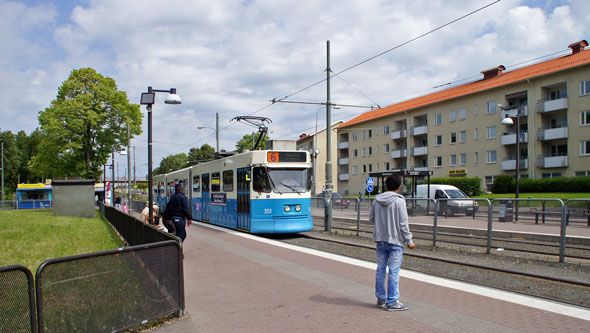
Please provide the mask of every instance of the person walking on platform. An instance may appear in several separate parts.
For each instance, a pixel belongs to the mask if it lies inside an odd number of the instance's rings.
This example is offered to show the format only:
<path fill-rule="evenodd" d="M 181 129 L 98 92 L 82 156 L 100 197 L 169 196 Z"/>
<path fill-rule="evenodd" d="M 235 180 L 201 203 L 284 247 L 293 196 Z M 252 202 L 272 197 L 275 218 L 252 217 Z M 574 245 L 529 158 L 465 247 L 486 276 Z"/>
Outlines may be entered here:
<path fill-rule="evenodd" d="M 375 295 L 377 299 L 377 307 L 386 309 L 388 311 L 398 311 L 407 310 L 408 306 L 399 302 L 399 272 L 403 258 L 403 248 L 405 244 L 411 249 L 416 248 L 412 240 L 412 234 L 409 229 L 405 198 L 398 193 L 401 186 L 401 177 L 397 175 L 391 175 L 386 178 L 385 184 L 387 191 L 376 196 L 371 208 L 369 220 L 374 224 L 373 240 L 376 244 L 376 255 L 377 267 L 376 272 Z M 385 286 L 386 268 L 389 268 L 386 290 Z"/>
<path fill-rule="evenodd" d="M 188 208 L 187 197 L 184 195 L 182 185 L 180 184 L 175 184 L 175 192 L 170 199 L 167 205 L 165 210 L 164 219 L 172 221 L 176 230 L 175 233 L 183 242 L 186 237 L 186 223 L 187 221 L 190 227 L 191 217 Z"/>

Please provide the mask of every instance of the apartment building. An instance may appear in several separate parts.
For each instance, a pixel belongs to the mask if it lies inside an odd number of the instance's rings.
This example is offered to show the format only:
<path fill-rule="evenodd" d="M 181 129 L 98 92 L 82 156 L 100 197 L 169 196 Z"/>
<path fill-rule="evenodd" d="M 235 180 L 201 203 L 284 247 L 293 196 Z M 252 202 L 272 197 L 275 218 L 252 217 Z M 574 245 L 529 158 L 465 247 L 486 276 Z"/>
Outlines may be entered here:
<path fill-rule="evenodd" d="M 338 171 L 339 193 L 352 194 L 362 190 L 369 173 L 403 169 L 432 171 L 434 177 L 481 177 L 484 188 L 489 189 L 498 175 L 514 175 L 518 164 L 520 178 L 572 177 L 590 175 L 590 51 L 586 40 L 569 45 L 571 54 L 507 72 L 503 65 L 482 71 L 481 79 L 362 114 L 338 127 Z M 503 125 L 502 120 L 508 116 L 520 123 L 519 147 L 516 144 L 516 125 Z M 519 163 L 515 160 L 519 149 Z"/>

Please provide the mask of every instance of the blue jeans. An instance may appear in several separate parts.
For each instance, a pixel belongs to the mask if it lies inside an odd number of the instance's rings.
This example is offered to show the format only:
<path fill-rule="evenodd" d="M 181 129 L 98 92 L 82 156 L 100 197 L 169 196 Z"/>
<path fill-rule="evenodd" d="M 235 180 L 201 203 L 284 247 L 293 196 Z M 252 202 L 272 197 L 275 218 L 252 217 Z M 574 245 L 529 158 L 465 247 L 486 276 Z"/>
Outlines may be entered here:
<path fill-rule="evenodd" d="M 399 298 L 399 271 L 402 263 L 403 255 L 403 247 L 385 242 L 378 242 L 376 248 L 376 252 L 377 266 L 376 275 L 375 294 L 378 299 L 382 300 L 386 300 L 386 305 L 394 305 Z M 385 277 L 387 268 L 389 268 L 387 287 L 387 292 L 385 286 Z"/>
<path fill-rule="evenodd" d="M 183 242 L 186 237 L 186 227 L 184 218 L 172 217 L 172 221 L 176 230 L 175 235 L 181 239 Z"/>

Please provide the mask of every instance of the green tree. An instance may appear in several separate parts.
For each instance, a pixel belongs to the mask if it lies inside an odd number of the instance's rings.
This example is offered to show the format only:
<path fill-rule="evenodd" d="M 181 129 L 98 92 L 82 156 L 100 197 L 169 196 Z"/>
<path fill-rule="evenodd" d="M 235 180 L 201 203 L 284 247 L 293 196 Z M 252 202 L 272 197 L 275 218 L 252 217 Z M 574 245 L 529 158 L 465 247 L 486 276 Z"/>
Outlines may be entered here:
<path fill-rule="evenodd" d="M 28 137 L 24 131 L 19 131 L 16 137 L 16 143 L 20 156 L 20 164 L 18 170 L 19 177 L 22 183 L 34 183 L 43 181 L 44 174 L 35 174 L 30 167 L 30 161 L 38 152 L 39 145 L 42 139 L 42 133 L 36 128 Z"/>
<path fill-rule="evenodd" d="M 215 155 L 215 149 L 211 146 L 207 144 L 203 144 L 200 148 L 191 148 L 188 155 L 188 165 L 195 165 L 201 162 L 208 161 L 213 159 Z"/>
<path fill-rule="evenodd" d="M 4 158 L 4 193 L 6 198 L 11 198 L 11 193 L 14 193 L 18 182 L 18 171 L 21 164 L 21 155 L 16 144 L 16 136 L 10 131 L 0 132 L 0 140 L 3 144 Z"/>
<path fill-rule="evenodd" d="M 247 134 L 242 137 L 236 144 L 236 148 L 237 152 L 241 153 L 247 150 L 252 150 L 253 147 L 260 134 L 261 133 L 255 133 L 251 134 Z M 263 150 L 266 145 L 266 144 L 270 139 L 267 134 L 263 139 L 261 144 L 259 144 L 259 149 L 261 146 Z"/>
<path fill-rule="evenodd" d="M 101 172 L 101 166 L 105 164 L 112 151 L 127 145 L 127 126 L 129 126 L 131 137 L 141 134 L 142 116 L 138 105 L 129 103 L 126 93 L 118 90 L 115 80 L 101 75 L 91 68 L 83 68 L 72 71 L 68 79 L 59 87 L 57 96 L 45 110 L 40 112 L 39 117 L 42 136 L 38 151 L 32 161 L 32 168 L 35 173 L 49 175 L 53 177 L 83 177 L 89 179 L 99 179 Z"/>
<path fill-rule="evenodd" d="M 188 157 L 186 153 L 181 153 L 173 155 L 168 155 L 167 157 L 163 158 L 161 162 L 160 161 L 160 166 L 153 171 L 154 175 L 167 173 L 184 168 L 188 166 Z"/>

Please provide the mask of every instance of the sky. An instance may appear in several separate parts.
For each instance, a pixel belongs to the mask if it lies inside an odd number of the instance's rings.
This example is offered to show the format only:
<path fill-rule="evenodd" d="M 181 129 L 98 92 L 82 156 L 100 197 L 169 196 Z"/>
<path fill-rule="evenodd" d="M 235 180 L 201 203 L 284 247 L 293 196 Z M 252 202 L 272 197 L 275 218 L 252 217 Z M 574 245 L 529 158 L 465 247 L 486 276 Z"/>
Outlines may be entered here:
<path fill-rule="evenodd" d="M 0 130 L 16 132 L 23 130 L 28 134 L 39 126 L 38 113 L 50 105 L 61 85 L 74 69 L 89 67 L 116 80 L 119 90 L 126 92 L 130 102 L 139 104 L 140 95 L 150 86 L 156 89 L 176 88 L 182 105 L 164 105 L 165 93 L 158 93 L 153 108 L 153 168 L 157 167 L 162 158 L 208 144 L 215 147 L 215 115 L 220 114 L 220 148 L 231 151 L 239 139 L 258 129 L 232 120 L 236 116 L 258 116 L 270 118 L 269 134 L 272 139 L 295 140 L 302 134 L 326 127 L 326 111 L 324 105 L 271 103 L 271 99 L 299 102 L 324 103 L 327 98 L 326 75 L 328 39 L 330 43 L 330 68 L 335 76 L 330 79 L 331 103 L 383 107 L 458 84 L 480 79 L 482 70 L 501 65 L 511 70 L 548 58 L 568 54 L 568 44 L 590 38 L 590 1 L 584 0 L 320 0 L 218 0 L 193 0 L 178 1 L 126 0 L 0 1 L 0 33 L 3 46 L 0 55 Z M 147 175 L 147 110 L 142 106 L 143 134 L 133 139 L 137 178 Z M 332 109 L 332 121 L 348 120 L 370 109 L 354 107 Z M 116 153 L 116 164 L 121 178 L 126 171 L 127 157 Z M 485 6 L 487 7 L 451 24 L 445 25 Z"/>

